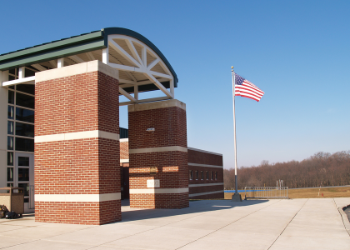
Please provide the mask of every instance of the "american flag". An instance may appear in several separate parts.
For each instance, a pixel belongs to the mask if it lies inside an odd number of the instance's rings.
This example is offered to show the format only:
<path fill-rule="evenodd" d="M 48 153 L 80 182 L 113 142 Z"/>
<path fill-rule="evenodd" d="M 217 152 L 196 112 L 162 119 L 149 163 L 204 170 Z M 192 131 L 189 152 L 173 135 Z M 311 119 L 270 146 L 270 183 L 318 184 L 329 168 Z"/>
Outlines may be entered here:
<path fill-rule="evenodd" d="M 265 93 L 256 86 L 247 80 L 235 73 L 235 96 L 240 96 L 250 98 L 259 102 L 261 98 L 264 94 Z"/>

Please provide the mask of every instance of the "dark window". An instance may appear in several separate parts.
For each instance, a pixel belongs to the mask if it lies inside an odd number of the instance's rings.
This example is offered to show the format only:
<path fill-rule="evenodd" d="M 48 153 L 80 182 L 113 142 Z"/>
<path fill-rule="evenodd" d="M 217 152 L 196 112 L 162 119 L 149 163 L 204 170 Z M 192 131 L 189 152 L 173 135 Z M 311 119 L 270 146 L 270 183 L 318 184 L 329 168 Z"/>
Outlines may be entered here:
<path fill-rule="evenodd" d="M 13 145 L 14 141 L 13 137 L 8 136 L 7 139 L 7 149 L 9 150 L 13 150 Z"/>
<path fill-rule="evenodd" d="M 211 174 L 211 178 L 213 181 L 214 177 L 214 172 L 212 170 Z"/>
<path fill-rule="evenodd" d="M 7 88 L 12 89 L 14 90 L 15 89 L 15 85 L 10 86 Z"/>
<path fill-rule="evenodd" d="M 7 152 L 7 165 L 9 166 L 13 166 L 13 152 Z"/>
<path fill-rule="evenodd" d="M 8 182 L 13 181 L 13 168 L 7 168 L 7 180 Z"/>
<path fill-rule="evenodd" d="M 194 172 L 196 173 L 196 180 L 198 180 L 198 171 Z"/>
<path fill-rule="evenodd" d="M 29 196 L 29 187 L 27 183 L 19 183 L 18 186 L 19 187 L 24 189 L 24 196 Z"/>
<path fill-rule="evenodd" d="M 26 67 L 25 70 L 25 77 L 28 77 L 35 76 L 35 70 L 32 70 Z M 21 84 L 24 85 L 26 84 Z M 18 90 L 18 87 L 17 88 Z"/>
<path fill-rule="evenodd" d="M 34 95 L 35 93 L 35 85 L 27 84 L 19 84 L 21 85 L 17 85 L 17 91 L 19 91 L 27 93 Z"/>
<path fill-rule="evenodd" d="M 35 99 L 33 96 L 31 96 L 19 93 L 16 93 L 16 105 L 17 105 L 34 109 Z"/>
<path fill-rule="evenodd" d="M 15 141 L 15 150 L 20 151 L 34 152 L 34 141 L 35 140 L 31 139 L 18 138 L 16 136 Z"/>
<path fill-rule="evenodd" d="M 25 166 L 29 167 L 29 157 L 18 157 L 18 166 Z"/>
<path fill-rule="evenodd" d="M 193 178 L 193 174 L 192 170 L 189 170 L 189 179 L 192 180 Z"/>
<path fill-rule="evenodd" d="M 34 123 L 34 111 L 21 108 L 16 108 L 16 120 L 28 122 L 30 122 Z"/>
<path fill-rule="evenodd" d="M 18 168 L 18 181 L 29 181 L 29 168 Z"/>
<path fill-rule="evenodd" d="M 203 181 L 204 177 L 204 173 L 205 172 L 201 171 L 201 178 Z"/>
<path fill-rule="evenodd" d="M 14 92 L 12 91 L 8 91 L 8 103 L 13 104 L 14 104 Z"/>
<path fill-rule="evenodd" d="M 8 106 L 8 119 L 14 119 L 14 107 L 12 106 Z"/>
<path fill-rule="evenodd" d="M 8 129 L 7 133 L 13 135 L 14 133 L 14 122 L 10 121 L 8 121 Z"/>
<path fill-rule="evenodd" d="M 217 180 L 217 172 L 215 172 L 215 180 Z"/>
<path fill-rule="evenodd" d="M 209 173 L 210 172 L 206 171 L 206 179 L 209 180 Z"/>
<path fill-rule="evenodd" d="M 34 136 L 34 125 L 27 124 L 16 122 L 16 135 L 21 136 L 35 137 Z"/>

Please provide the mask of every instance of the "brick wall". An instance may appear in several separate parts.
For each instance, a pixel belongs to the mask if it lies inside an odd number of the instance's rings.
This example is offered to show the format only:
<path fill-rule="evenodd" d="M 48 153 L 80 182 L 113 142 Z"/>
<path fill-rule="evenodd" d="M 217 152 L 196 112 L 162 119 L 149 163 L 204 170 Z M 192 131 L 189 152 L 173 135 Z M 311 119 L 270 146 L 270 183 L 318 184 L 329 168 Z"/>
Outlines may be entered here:
<path fill-rule="evenodd" d="M 189 171 L 193 170 L 192 171 L 193 178 L 189 182 L 189 193 L 191 199 L 220 199 L 224 198 L 223 175 L 223 159 L 222 155 L 197 149 L 189 148 L 188 151 L 188 157 Z M 198 173 L 198 180 L 196 177 L 196 170 Z M 202 173 L 203 172 L 204 177 L 202 180 Z M 209 178 L 207 178 L 207 173 L 209 174 Z"/>
<path fill-rule="evenodd" d="M 187 148 L 187 134 L 185 105 L 177 100 L 170 100 L 161 102 L 135 105 L 129 106 L 129 151 L 130 195 L 130 206 L 142 208 L 179 208 L 188 207 L 188 181 Z M 160 180 L 160 186 L 152 188 L 146 184 L 151 180 Z M 154 131 L 146 131 L 150 128 L 154 129 Z"/>
<path fill-rule="evenodd" d="M 129 144 L 128 139 L 121 139 L 120 142 L 120 157 L 121 161 L 123 158 L 124 160 L 129 159 Z"/>
<path fill-rule="evenodd" d="M 35 104 L 36 108 L 35 121 L 35 199 L 36 221 L 83 224 L 103 224 L 121 220 L 120 188 L 119 121 L 119 93 L 117 76 L 108 66 L 96 61 L 37 73 Z M 81 71 L 89 68 L 90 72 L 82 72 Z"/>

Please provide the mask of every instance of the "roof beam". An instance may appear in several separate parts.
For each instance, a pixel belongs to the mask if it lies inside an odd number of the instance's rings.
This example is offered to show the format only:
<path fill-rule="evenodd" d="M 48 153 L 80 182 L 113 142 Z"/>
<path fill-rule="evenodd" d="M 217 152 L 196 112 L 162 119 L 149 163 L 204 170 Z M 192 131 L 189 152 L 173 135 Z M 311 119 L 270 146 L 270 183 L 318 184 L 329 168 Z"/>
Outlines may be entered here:
<path fill-rule="evenodd" d="M 136 67 L 129 66 L 118 64 L 112 63 L 110 62 L 107 64 L 114 68 L 121 70 L 135 72 L 144 73 L 144 70 L 141 69 Z"/>
<path fill-rule="evenodd" d="M 113 39 L 109 39 L 109 45 L 121 55 L 127 60 L 131 63 L 138 67 L 141 67 L 140 63 L 139 63 L 124 50 L 120 45 L 113 41 Z"/>
<path fill-rule="evenodd" d="M 173 80 L 172 79 L 174 78 L 170 75 L 164 74 L 159 72 L 151 71 L 150 70 L 150 74 L 152 74 L 152 75 L 165 78 Z"/>
<path fill-rule="evenodd" d="M 125 39 L 125 41 L 128 47 L 131 52 L 133 57 L 136 58 L 139 63 L 142 64 L 142 61 L 137 51 L 136 52 L 136 48 L 134 46 L 132 41 L 129 40 L 131 39 Z"/>
<path fill-rule="evenodd" d="M 68 57 L 78 63 L 81 63 L 86 62 L 84 60 L 79 57 L 75 55 L 71 56 Z"/>
<path fill-rule="evenodd" d="M 31 77 L 21 78 L 19 79 L 8 81 L 2 83 L 2 87 L 10 86 L 19 84 L 26 83 L 35 82 L 35 76 L 33 76 Z"/>
<path fill-rule="evenodd" d="M 87 52 L 86 54 L 89 59 L 89 60 L 94 61 L 92 60 L 96 60 L 91 52 Z"/>
<path fill-rule="evenodd" d="M 173 98 L 170 92 L 168 92 L 166 88 L 153 76 L 150 74 L 145 74 L 150 80 L 151 81 L 166 95 L 170 98 Z"/>
<path fill-rule="evenodd" d="M 150 70 L 161 60 L 158 58 L 156 59 L 147 66 L 148 70 Z"/>
<path fill-rule="evenodd" d="M 47 69 L 39 64 L 32 64 L 31 66 L 36 69 L 40 71 L 44 71 L 47 70 Z"/>
<path fill-rule="evenodd" d="M 136 99 L 133 97 L 123 89 L 124 88 L 119 87 L 119 93 L 123 95 L 127 98 L 132 102 L 136 102 Z"/>

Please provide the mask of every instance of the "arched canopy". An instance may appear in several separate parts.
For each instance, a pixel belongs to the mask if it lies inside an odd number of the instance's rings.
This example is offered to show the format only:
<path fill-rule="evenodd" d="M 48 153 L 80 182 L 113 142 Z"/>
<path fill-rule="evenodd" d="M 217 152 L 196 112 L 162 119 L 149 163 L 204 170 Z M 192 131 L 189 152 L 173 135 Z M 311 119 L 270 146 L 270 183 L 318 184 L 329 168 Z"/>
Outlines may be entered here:
<path fill-rule="evenodd" d="M 16 51 L 0 55 L 0 71 L 2 71 L 2 86 L 7 86 L 31 81 L 35 81 L 35 72 L 47 70 L 59 67 L 72 65 L 95 60 L 99 60 L 119 70 L 120 93 L 128 98 L 131 101 L 123 104 L 128 104 L 142 102 L 138 98 L 138 93 L 147 91 L 160 90 L 166 95 L 160 99 L 167 99 L 174 98 L 174 87 L 177 87 L 177 75 L 168 61 L 159 49 L 151 42 L 146 38 L 140 34 L 131 30 L 123 28 L 106 28 L 101 30 L 55 41 Z"/>

